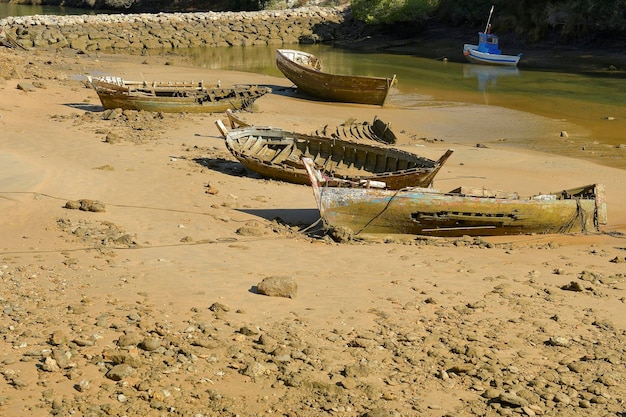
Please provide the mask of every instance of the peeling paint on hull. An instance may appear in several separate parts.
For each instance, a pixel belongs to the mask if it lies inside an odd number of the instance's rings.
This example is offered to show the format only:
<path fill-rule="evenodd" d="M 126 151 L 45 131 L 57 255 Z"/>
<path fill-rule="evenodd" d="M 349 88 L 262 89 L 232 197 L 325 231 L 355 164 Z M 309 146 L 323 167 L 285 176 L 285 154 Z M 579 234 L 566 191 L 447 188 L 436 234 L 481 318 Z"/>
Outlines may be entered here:
<path fill-rule="evenodd" d="M 599 231 L 599 225 L 608 223 L 604 187 L 600 183 L 549 194 L 544 194 L 527 197 L 519 197 L 513 193 L 506 196 L 481 196 L 468 194 L 461 188 L 448 193 L 428 188 L 412 188 L 394 191 L 357 187 L 339 187 L 323 186 L 315 175 L 309 170 L 313 183 L 314 195 L 322 218 L 329 227 L 346 227 L 356 234 L 408 234 L 437 236 L 486 235 L 570 233 Z"/>
<path fill-rule="evenodd" d="M 256 99 L 270 92 L 270 88 L 254 86 L 235 86 L 231 88 L 209 87 L 169 84 L 126 84 L 122 79 L 112 83 L 106 80 L 92 79 L 91 83 L 97 93 L 102 104 L 105 109 L 116 109 L 173 113 L 222 113 L 229 109 L 235 110 L 246 108 L 252 105 Z"/>

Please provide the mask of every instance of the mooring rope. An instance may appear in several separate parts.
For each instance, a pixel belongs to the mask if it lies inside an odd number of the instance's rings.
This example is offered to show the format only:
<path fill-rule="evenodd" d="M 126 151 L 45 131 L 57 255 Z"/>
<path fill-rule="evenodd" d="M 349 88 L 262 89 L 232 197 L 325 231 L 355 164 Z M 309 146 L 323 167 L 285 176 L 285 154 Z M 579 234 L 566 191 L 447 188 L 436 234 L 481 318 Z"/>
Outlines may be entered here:
<path fill-rule="evenodd" d="M 403 189 L 398 189 L 400 190 L 396 190 L 394 194 L 390 197 L 384 208 L 376 215 L 372 218 L 359 230 L 355 233 L 353 234 L 357 235 L 364 231 L 368 226 L 378 218 L 388 209 L 392 202 L 397 196 L 399 192 L 405 190 Z"/>

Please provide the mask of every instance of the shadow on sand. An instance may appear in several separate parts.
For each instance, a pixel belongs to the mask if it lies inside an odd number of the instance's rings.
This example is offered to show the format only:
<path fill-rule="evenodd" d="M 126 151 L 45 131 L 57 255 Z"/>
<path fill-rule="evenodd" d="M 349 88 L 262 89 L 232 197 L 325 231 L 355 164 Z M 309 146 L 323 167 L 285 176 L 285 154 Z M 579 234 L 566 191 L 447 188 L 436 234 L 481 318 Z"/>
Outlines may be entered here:
<path fill-rule="evenodd" d="M 100 112 L 104 111 L 104 110 L 103 106 L 83 103 L 66 103 L 65 105 L 72 108 L 79 110 L 90 112 Z"/>
<path fill-rule="evenodd" d="M 270 221 L 277 220 L 282 223 L 292 226 L 303 226 L 308 227 L 317 221 L 320 217 L 318 209 L 312 209 L 235 209 L 238 211 L 265 219 Z M 315 203 L 312 197 L 312 205 Z"/>

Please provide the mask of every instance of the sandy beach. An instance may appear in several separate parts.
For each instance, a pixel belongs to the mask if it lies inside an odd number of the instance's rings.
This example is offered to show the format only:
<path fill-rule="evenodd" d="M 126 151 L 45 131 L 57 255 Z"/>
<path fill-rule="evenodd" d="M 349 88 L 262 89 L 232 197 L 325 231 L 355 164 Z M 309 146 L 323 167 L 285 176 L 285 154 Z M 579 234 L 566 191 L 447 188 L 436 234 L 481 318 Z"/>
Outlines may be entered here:
<path fill-rule="evenodd" d="M 321 103 L 295 96 L 287 79 L 246 73 L 203 70 L 178 57 L 80 54 L 70 51 L 24 51 L 0 49 L 0 416 L 344 416 L 348 417 L 549 415 L 617 416 L 626 414 L 626 199 L 624 170 L 510 146 L 504 139 L 548 137 L 557 141 L 573 124 L 495 107 L 452 103 L 413 107 Z M 434 182 L 435 187 L 447 191 L 464 184 L 534 194 L 601 182 L 606 186 L 609 223 L 598 233 L 442 239 L 396 236 L 338 244 L 321 235 L 312 188 L 263 179 L 244 169 L 228 152 L 214 124 L 222 115 L 160 114 L 129 112 L 107 121 L 95 91 L 86 84 L 85 75 L 116 75 L 132 80 L 220 80 L 221 84 L 250 83 L 271 86 L 274 92 L 257 100 L 253 111 L 242 115 L 248 122 L 307 133 L 351 119 L 370 121 L 376 116 L 390 123 L 399 137 L 398 147 L 436 160 L 448 147 L 456 150 Z M 291 298 L 259 295 L 258 283 L 277 276 L 297 283 L 297 294 Z M 100 202 L 104 211 L 68 210 L 65 203 L 83 200 Z"/>

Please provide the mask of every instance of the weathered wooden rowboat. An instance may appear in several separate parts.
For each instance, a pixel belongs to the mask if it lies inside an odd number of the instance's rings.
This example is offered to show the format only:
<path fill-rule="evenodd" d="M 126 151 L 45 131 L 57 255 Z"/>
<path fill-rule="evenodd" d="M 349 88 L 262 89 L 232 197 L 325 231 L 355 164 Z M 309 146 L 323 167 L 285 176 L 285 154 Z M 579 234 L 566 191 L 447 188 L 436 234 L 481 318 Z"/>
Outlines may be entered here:
<path fill-rule="evenodd" d="M 387 144 L 396 144 L 397 138 L 389 123 L 384 122 L 375 116 L 372 123 L 366 122 L 358 123 L 352 120 L 337 126 L 332 127 L 328 125 L 316 130 L 313 135 L 340 139 L 345 140 L 371 140 Z M 227 109 L 226 114 L 232 129 L 251 126 L 251 124 L 241 118 L 232 111 Z"/>
<path fill-rule="evenodd" d="M 104 77 L 102 78 L 90 78 L 90 82 L 96 91 L 102 104 L 105 109 L 121 108 L 127 110 L 140 110 L 158 112 L 218 113 L 231 109 L 244 109 L 252 106 L 255 100 L 264 95 L 271 92 L 270 88 L 250 85 L 237 85 L 227 88 L 223 88 L 218 85 L 209 85 L 180 82 L 155 82 L 151 83 L 127 81 L 117 77 Z"/>
<path fill-rule="evenodd" d="M 345 227 L 353 234 L 406 234 L 439 236 L 528 234 L 533 233 L 562 233 L 591 232 L 599 230 L 599 225 L 608 223 L 604 186 L 600 183 L 552 193 L 521 197 L 514 193 L 487 190 L 479 188 L 461 187 L 449 192 L 443 192 L 430 188 L 410 188 L 395 190 L 362 187 L 357 184 L 335 179 L 329 179 L 316 169 L 312 160 L 306 158 L 303 162 L 309 174 L 320 215 L 328 227 L 334 228 Z"/>
<path fill-rule="evenodd" d="M 247 168 L 265 177 L 300 184 L 310 184 L 310 180 L 302 161 L 303 157 L 311 158 L 322 171 L 335 177 L 352 181 L 384 181 L 388 188 L 395 189 L 411 186 L 427 186 L 432 184 L 434 178 L 453 151 L 449 150 L 436 161 L 397 149 L 369 144 L 290 132 L 278 128 L 251 126 L 238 128 L 228 131 L 222 121 L 218 120 L 216 124 L 225 140 L 228 150 Z"/>
<path fill-rule="evenodd" d="M 277 49 L 276 64 L 278 69 L 303 92 L 314 97 L 328 101 L 380 105 L 384 105 L 390 90 L 396 79 L 395 75 L 391 78 L 345 75 L 339 75 L 323 72 L 321 62 L 316 56 L 302 51 L 286 49 Z"/>

